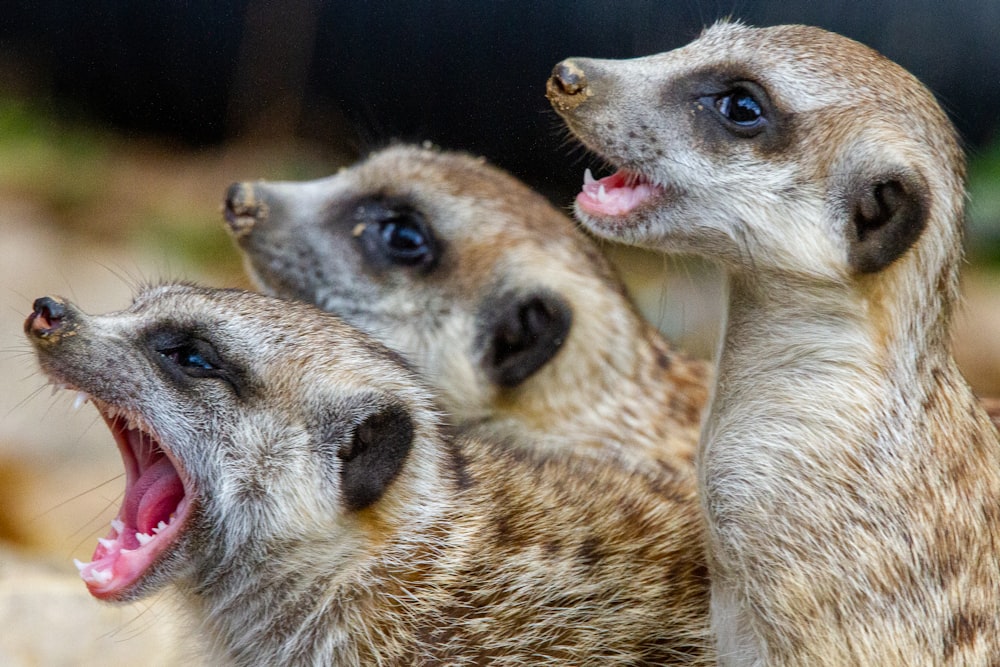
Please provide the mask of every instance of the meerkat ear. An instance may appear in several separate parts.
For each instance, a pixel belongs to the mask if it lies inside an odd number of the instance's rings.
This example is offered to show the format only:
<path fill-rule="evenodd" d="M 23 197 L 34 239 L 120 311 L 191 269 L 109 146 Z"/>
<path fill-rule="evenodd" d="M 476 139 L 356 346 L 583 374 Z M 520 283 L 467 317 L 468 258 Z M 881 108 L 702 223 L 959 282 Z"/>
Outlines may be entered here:
<path fill-rule="evenodd" d="M 918 239 L 926 225 L 928 216 L 927 191 L 925 182 L 915 174 L 894 172 L 881 174 L 874 178 L 857 179 L 848 187 L 847 198 L 849 248 L 848 261 L 856 273 L 875 273 L 883 270 L 904 254 Z"/>
<path fill-rule="evenodd" d="M 400 471 L 410 450 L 413 436 L 413 425 L 410 415 L 403 406 L 397 403 L 379 406 L 364 416 L 337 451 L 337 456 L 342 462 L 341 475 L 343 499 L 349 510 L 358 511 L 366 508 L 378 500 Z"/>
<path fill-rule="evenodd" d="M 496 300 L 489 300 L 488 304 L 502 304 L 493 311 L 480 313 L 479 346 L 483 349 L 482 362 L 487 376 L 498 385 L 509 388 L 520 384 L 546 364 L 559 350 L 566 338 L 572 322 L 572 314 L 569 305 L 560 297 L 548 292 L 535 292 L 526 295 L 508 292 Z"/>

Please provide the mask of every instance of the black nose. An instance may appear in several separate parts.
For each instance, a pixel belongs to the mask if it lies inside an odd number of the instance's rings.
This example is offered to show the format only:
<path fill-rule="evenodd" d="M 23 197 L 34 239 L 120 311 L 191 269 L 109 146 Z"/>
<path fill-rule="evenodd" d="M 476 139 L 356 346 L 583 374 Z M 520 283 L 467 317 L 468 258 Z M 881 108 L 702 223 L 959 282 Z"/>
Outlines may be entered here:
<path fill-rule="evenodd" d="M 572 59 L 568 59 L 556 64 L 546 84 L 546 95 L 555 110 L 561 113 L 571 111 L 592 96 L 588 78 L 581 63 Z"/>
<path fill-rule="evenodd" d="M 566 95 L 575 95 L 580 93 L 586 89 L 587 85 L 587 79 L 584 70 L 572 60 L 565 60 L 556 65 L 552 74 L 552 81 L 558 88 L 559 92 Z"/>
<path fill-rule="evenodd" d="M 51 297 L 42 297 L 35 300 L 33 304 L 33 311 L 25 321 L 24 329 L 27 335 L 43 338 L 59 332 L 71 319 L 71 311 L 64 301 Z"/>
<path fill-rule="evenodd" d="M 223 215 L 233 235 L 239 236 L 250 231 L 255 223 L 266 217 L 266 206 L 258 199 L 257 194 L 252 184 L 248 183 L 233 183 L 226 191 Z"/>

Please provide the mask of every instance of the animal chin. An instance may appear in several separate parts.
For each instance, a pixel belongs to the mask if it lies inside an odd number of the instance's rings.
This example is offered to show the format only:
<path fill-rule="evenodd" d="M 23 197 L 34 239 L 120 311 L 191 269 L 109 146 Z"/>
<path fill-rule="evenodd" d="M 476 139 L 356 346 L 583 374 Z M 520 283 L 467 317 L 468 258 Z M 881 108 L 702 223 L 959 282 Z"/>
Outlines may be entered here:
<path fill-rule="evenodd" d="M 123 504 L 116 518 L 111 523 L 111 532 L 104 538 L 99 539 L 91 561 L 87 563 L 75 561 L 81 576 L 93 596 L 102 599 L 123 599 L 175 543 L 181 534 L 190 513 L 193 496 L 186 485 L 182 472 L 145 423 L 137 416 L 95 401 L 114 437 L 121 453 L 126 473 L 126 487 Z"/>
<path fill-rule="evenodd" d="M 577 209 L 581 212 L 598 219 L 612 218 L 621 221 L 644 204 L 662 195 L 664 191 L 662 187 L 653 183 L 641 174 L 624 169 L 620 170 L 609 176 L 595 180 L 588 168 L 584 175 L 584 186 L 576 198 Z"/>

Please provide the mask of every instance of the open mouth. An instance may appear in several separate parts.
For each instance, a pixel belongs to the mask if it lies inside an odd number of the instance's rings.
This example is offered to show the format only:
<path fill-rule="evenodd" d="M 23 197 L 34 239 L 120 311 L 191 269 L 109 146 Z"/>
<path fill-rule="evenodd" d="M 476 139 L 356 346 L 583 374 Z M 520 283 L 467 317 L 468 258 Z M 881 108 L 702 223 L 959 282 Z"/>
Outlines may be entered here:
<path fill-rule="evenodd" d="M 584 184 L 582 190 L 576 197 L 576 202 L 580 210 L 591 215 L 620 217 L 630 213 L 646 202 L 662 193 L 662 188 L 638 173 L 622 169 L 609 176 L 599 179 L 594 179 L 589 168 L 584 172 Z"/>
<path fill-rule="evenodd" d="M 100 539 L 89 563 L 75 561 L 81 576 L 93 596 L 102 599 L 115 599 L 123 597 L 173 545 L 181 533 L 190 511 L 191 497 L 176 463 L 161 446 L 149 427 L 138 417 L 113 407 L 94 401 L 114 436 L 122 457 L 126 473 L 126 486 L 123 503 L 116 518 L 112 521 L 110 534 Z"/>

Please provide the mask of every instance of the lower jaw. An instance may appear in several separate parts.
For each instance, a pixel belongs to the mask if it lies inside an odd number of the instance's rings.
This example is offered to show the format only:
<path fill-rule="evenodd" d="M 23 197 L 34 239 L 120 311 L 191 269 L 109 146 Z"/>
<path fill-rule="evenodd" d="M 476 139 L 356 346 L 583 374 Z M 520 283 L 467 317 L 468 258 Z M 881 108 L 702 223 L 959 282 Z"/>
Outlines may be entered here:
<path fill-rule="evenodd" d="M 587 228 L 599 236 L 613 240 L 620 240 L 625 238 L 629 232 L 635 229 L 640 221 L 635 210 L 616 215 L 591 212 L 577 202 L 574 208 L 576 218 Z"/>

